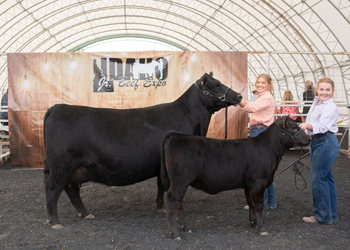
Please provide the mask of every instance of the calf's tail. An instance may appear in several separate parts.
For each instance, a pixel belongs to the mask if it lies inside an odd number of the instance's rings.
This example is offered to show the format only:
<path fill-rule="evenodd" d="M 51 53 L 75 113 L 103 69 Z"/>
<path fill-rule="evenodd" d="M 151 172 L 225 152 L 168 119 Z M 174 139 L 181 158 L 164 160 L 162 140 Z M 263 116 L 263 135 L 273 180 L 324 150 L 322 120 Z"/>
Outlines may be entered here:
<path fill-rule="evenodd" d="M 169 139 L 174 136 L 179 135 L 179 133 L 175 131 L 170 131 L 166 133 L 162 140 L 160 152 L 161 158 L 161 179 L 166 191 L 168 191 L 170 187 L 170 182 L 167 171 L 165 159 L 165 152 L 168 142 Z"/>

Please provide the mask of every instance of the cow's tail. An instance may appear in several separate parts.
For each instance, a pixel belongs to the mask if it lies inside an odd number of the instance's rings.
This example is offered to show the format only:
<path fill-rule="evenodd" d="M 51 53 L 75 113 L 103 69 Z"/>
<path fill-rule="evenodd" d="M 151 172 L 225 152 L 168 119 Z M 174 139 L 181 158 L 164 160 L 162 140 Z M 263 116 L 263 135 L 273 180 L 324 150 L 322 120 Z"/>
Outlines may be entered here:
<path fill-rule="evenodd" d="M 49 108 L 45 114 L 43 124 L 43 131 L 44 145 L 46 151 L 46 142 L 47 138 L 46 133 L 46 124 L 47 120 L 49 117 L 52 111 L 53 107 Z M 46 161 L 46 157 L 45 156 L 44 168 L 44 172 L 46 177 L 44 177 L 46 181 L 47 176 L 49 175 L 50 171 L 49 167 Z"/>
<path fill-rule="evenodd" d="M 160 153 L 161 155 L 161 179 L 166 191 L 168 191 L 170 187 L 170 182 L 167 171 L 166 167 L 165 156 L 165 152 L 168 142 L 168 140 L 172 137 L 176 135 L 179 135 L 179 133 L 175 131 L 168 131 L 163 138 L 161 145 Z"/>

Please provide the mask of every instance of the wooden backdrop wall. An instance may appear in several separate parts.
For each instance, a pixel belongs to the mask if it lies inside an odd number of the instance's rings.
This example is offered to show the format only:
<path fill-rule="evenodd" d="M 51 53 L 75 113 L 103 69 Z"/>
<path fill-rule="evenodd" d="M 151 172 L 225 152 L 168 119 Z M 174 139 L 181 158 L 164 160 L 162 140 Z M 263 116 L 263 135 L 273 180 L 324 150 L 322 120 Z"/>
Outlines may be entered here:
<path fill-rule="evenodd" d="M 148 52 L 106 53 L 18 53 L 8 54 L 9 98 L 9 119 L 11 158 L 12 168 L 43 168 L 45 153 L 43 141 L 43 118 L 48 108 L 55 104 L 60 103 L 122 109 L 146 107 L 161 103 L 174 101 L 205 73 L 213 72 L 214 76 L 224 84 L 239 92 L 247 99 L 247 52 L 181 52 L 147 51 Z M 230 106 L 228 110 L 228 139 L 242 138 L 247 137 L 247 115 L 242 112 L 239 107 Z M 160 79 L 160 73 L 139 74 L 140 78 L 138 81 L 132 77 L 132 63 L 139 60 L 141 63 L 155 61 L 162 61 L 164 66 L 163 73 L 164 79 Z M 207 136 L 210 137 L 224 139 L 225 128 L 224 123 L 225 110 L 215 113 L 212 118 Z M 93 83 L 101 79 L 98 73 L 101 69 L 106 76 L 106 83 L 114 84 L 114 88 L 103 87 L 99 92 L 94 91 Z M 75 68 L 70 64 L 75 61 Z"/>

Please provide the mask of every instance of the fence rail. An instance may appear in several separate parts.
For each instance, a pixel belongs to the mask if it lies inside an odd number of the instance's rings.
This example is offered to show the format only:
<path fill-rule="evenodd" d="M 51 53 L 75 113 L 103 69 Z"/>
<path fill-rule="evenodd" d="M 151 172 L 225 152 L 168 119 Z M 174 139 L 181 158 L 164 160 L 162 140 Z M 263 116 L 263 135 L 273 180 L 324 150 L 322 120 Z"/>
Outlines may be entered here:
<path fill-rule="evenodd" d="M 1 164 L 4 160 L 7 160 L 10 156 L 9 134 L 8 131 L 9 131 L 8 123 L 8 119 L 0 119 L 0 144 L 1 142 L 0 149 L 0 160 Z M 4 113 L 5 111 L 7 114 L 8 110 L 8 107 L 6 106 L 0 106 L 0 114 Z"/>

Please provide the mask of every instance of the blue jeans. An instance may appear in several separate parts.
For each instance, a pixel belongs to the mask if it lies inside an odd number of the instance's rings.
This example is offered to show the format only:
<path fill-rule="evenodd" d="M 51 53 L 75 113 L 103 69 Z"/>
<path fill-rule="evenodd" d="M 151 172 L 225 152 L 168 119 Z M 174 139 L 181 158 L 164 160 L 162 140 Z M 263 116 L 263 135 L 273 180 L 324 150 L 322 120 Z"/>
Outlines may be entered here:
<path fill-rule="evenodd" d="M 271 187 L 266 188 L 264 194 L 264 206 L 263 204 L 264 209 L 270 209 L 268 208 L 276 209 L 277 207 L 276 198 L 275 187 L 274 182 L 269 186 Z M 250 137 L 255 137 L 262 132 L 267 129 L 266 126 L 265 128 L 261 128 L 253 129 L 250 130 Z"/>
<path fill-rule="evenodd" d="M 321 137 L 317 139 L 313 139 L 310 145 L 310 153 L 312 165 L 312 192 L 313 198 L 314 218 L 318 223 L 331 224 L 334 222 L 338 221 L 338 209 L 336 189 L 332 173 L 332 165 L 339 154 L 340 148 L 336 135 L 332 134 Z"/>

